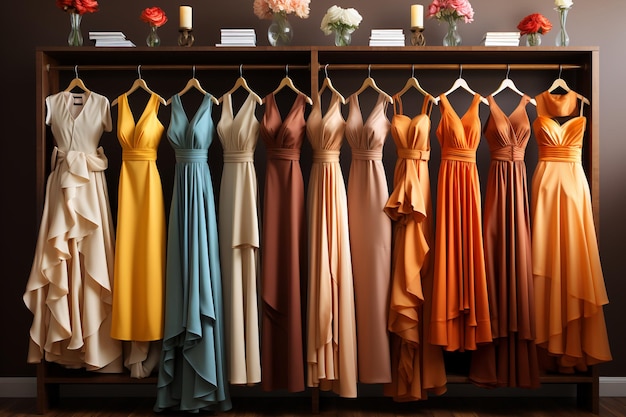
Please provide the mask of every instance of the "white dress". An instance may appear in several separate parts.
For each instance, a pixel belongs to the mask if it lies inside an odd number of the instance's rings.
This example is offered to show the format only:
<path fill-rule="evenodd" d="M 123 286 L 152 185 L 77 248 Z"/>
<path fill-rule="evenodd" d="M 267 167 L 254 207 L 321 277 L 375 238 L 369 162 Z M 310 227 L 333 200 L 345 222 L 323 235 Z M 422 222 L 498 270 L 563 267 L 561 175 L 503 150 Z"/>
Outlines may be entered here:
<path fill-rule="evenodd" d="M 52 153 L 51 172 L 47 181 L 45 203 L 32 268 L 23 298 L 26 305 L 33 314 L 28 355 L 28 362 L 35 363 L 43 359 L 72 368 L 83 368 L 108 372 L 122 372 L 122 344 L 110 337 L 113 263 L 114 259 L 114 232 L 104 171 L 109 164 L 102 148 L 98 146 L 102 133 L 112 129 L 109 102 L 107 98 L 94 92 L 77 94 L 68 92 L 60 92 L 46 98 L 47 113 L 46 122 L 51 128 L 56 144 Z"/>
<path fill-rule="evenodd" d="M 218 219 L 218 230 L 223 289 L 226 347 L 230 384 L 252 384 L 260 382 L 261 378 L 257 282 L 259 275 L 259 250 L 260 240 L 258 210 L 258 186 L 254 163 L 254 153 L 259 135 L 260 123 L 255 117 L 256 103 L 249 94 L 236 116 L 233 114 L 232 99 L 229 94 L 224 96 L 221 118 L 217 126 L 217 130 L 224 152 L 224 162 L 220 189 Z"/>

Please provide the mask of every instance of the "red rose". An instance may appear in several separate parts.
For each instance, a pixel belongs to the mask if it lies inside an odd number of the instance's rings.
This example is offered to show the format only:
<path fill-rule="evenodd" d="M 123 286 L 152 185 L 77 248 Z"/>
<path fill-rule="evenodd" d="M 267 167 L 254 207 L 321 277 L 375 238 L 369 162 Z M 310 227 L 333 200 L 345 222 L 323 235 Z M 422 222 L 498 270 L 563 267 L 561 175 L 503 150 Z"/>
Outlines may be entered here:
<path fill-rule="evenodd" d="M 79 14 L 90 13 L 96 12 L 98 9 L 98 4 L 97 0 L 56 0 L 56 5 L 63 10 L 66 11 L 70 10 Z"/>
<path fill-rule="evenodd" d="M 542 15 L 538 13 L 534 13 L 525 17 L 525 18 L 521 20 L 517 27 L 520 31 L 521 35 L 526 35 L 532 33 L 537 33 L 544 34 L 550 31 L 552 27 L 552 25 L 550 21 Z"/>
<path fill-rule="evenodd" d="M 65 11 L 69 9 L 74 7 L 73 2 L 73 0 L 56 0 L 56 6 Z"/>
<path fill-rule="evenodd" d="M 153 26 L 160 27 L 168 21 L 167 17 L 162 9 L 158 7 L 150 7 L 143 10 L 140 17 L 141 20 Z"/>

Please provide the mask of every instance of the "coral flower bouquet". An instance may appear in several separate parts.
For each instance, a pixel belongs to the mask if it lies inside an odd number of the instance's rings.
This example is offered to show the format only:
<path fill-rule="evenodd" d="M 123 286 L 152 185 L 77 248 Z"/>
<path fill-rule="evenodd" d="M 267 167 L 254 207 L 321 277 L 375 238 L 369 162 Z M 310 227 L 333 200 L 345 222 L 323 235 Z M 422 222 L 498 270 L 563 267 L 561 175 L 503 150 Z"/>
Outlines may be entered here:
<path fill-rule="evenodd" d="M 549 32 L 552 28 L 551 22 L 544 16 L 538 13 L 534 13 L 527 16 L 520 21 L 517 27 L 521 35 L 526 35 L 527 43 L 528 46 L 539 46 L 541 43 L 541 35 Z"/>
<path fill-rule="evenodd" d="M 156 29 L 160 27 L 166 23 L 168 19 L 164 11 L 159 7 L 153 6 L 155 7 L 149 7 L 144 9 L 140 15 L 140 19 L 144 22 L 150 24 L 150 32 L 146 40 L 146 44 L 151 47 L 156 47 L 160 45 L 160 39 L 157 33 Z"/>
<path fill-rule="evenodd" d="M 329 8 L 322 19 L 320 28 L 327 36 L 334 32 L 335 34 L 335 46 L 346 46 L 350 44 L 351 36 L 352 32 L 358 28 L 362 20 L 362 17 L 355 8 L 344 9 L 335 5 Z"/>
<path fill-rule="evenodd" d="M 280 46 L 290 44 L 293 37 L 293 31 L 291 25 L 287 19 L 287 14 L 294 14 L 298 17 L 303 18 L 308 18 L 310 10 L 309 8 L 310 0 L 255 0 L 253 6 L 254 14 L 261 19 L 271 19 L 273 20 L 268 29 L 268 37 L 269 43 L 273 46 Z"/>
<path fill-rule="evenodd" d="M 82 15 L 86 13 L 93 13 L 98 11 L 98 4 L 97 0 L 56 0 L 56 6 L 62 10 L 68 12 L 70 16 L 71 31 L 68 37 L 68 45 L 73 46 L 83 46 L 83 37 L 81 32 L 80 25 L 82 19 Z"/>
<path fill-rule="evenodd" d="M 436 19 L 440 21 L 445 21 L 448 25 L 448 29 L 443 41 L 444 46 L 457 46 L 461 45 L 461 38 L 457 31 L 457 21 L 462 20 L 466 23 L 470 23 L 474 21 L 474 10 L 468 0 L 433 0 L 428 7 L 428 12 L 427 17 Z"/>

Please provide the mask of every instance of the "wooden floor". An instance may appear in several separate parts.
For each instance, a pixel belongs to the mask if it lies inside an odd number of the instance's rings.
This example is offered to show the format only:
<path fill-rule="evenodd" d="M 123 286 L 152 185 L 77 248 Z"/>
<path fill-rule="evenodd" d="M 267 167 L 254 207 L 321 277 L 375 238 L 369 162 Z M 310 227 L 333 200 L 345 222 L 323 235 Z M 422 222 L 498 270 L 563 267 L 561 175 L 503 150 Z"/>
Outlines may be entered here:
<path fill-rule="evenodd" d="M 336 398 L 321 398 L 319 416 L 356 417 L 394 417 L 401 416 L 446 417 L 594 417 L 594 415 L 576 407 L 574 398 L 444 398 L 433 398 L 423 402 L 396 403 L 387 398 L 360 398 L 355 400 Z M 105 417 L 190 416 L 195 414 L 176 412 L 153 413 L 152 408 L 155 399 L 149 398 L 64 398 L 45 415 L 57 417 Z M 312 416 L 310 401 L 306 398 L 234 398 L 233 409 L 225 413 L 199 413 L 199 415 L 221 415 L 225 417 L 298 416 Z M 0 417 L 10 416 L 15 417 L 38 416 L 35 399 L 18 399 L 0 398 Z M 604 417 L 626 417 L 626 397 L 620 398 L 601 398 L 599 416 Z"/>

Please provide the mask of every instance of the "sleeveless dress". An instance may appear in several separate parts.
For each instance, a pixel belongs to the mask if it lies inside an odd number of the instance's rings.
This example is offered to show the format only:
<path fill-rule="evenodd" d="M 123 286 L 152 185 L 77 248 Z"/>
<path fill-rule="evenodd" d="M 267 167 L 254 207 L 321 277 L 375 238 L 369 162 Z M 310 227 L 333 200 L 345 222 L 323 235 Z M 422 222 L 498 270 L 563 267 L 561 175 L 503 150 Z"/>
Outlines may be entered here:
<path fill-rule="evenodd" d="M 484 127 L 484 135 L 489 145 L 491 157 L 484 204 L 483 230 L 487 281 L 490 307 L 493 343 L 480 346 L 472 356 L 472 370 L 470 374 L 473 382 L 480 385 L 534 388 L 539 387 L 539 371 L 535 341 L 535 313 L 532 271 L 530 219 L 526 168 L 524 156 L 531 132 L 530 123 L 526 109 L 531 97 L 524 95 L 512 113 L 507 116 L 497 104 L 493 96 L 487 97 L 490 109 L 490 115 Z"/>
<path fill-rule="evenodd" d="M 102 133 L 112 129 L 109 100 L 94 92 L 77 94 L 68 92 L 60 92 L 46 98 L 46 124 L 50 126 L 55 142 L 51 163 L 51 171 L 47 180 L 43 212 L 32 267 L 23 298 L 26 305 L 33 315 L 27 361 L 35 364 L 43 360 L 55 362 L 70 368 L 82 368 L 107 372 L 122 372 L 122 344 L 110 337 L 113 265 L 114 261 L 114 234 L 105 174 L 108 164 L 103 148 L 98 146 Z"/>
<path fill-rule="evenodd" d="M 194 116 L 189 120 L 178 94 L 171 99 L 171 118 L 167 133 L 168 140 L 175 152 L 176 160 L 173 191 L 169 217 L 167 251 L 165 319 L 162 353 L 159 368 L 155 411 L 170 409 L 196 412 L 200 410 L 227 410 L 231 408 L 226 371 L 224 340 L 224 326 L 217 224 L 213 187 L 208 162 L 208 149 L 213 141 L 215 132 L 212 118 L 212 102 L 209 95 L 205 95 Z"/>
<path fill-rule="evenodd" d="M 391 221 L 383 210 L 389 196 L 388 186 L 382 159 L 383 147 L 390 128 L 390 123 L 386 116 L 387 102 L 384 95 L 379 94 L 377 101 L 365 123 L 361 113 L 358 95 L 353 95 L 348 98 L 349 114 L 346 121 L 345 136 L 351 148 L 352 159 L 349 174 L 347 192 L 348 214 L 356 310 L 359 381 L 365 383 L 391 383 L 391 368 L 387 325 L 391 271 Z"/>
<path fill-rule="evenodd" d="M 442 348 L 431 344 L 428 337 L 430 324 L 433 271 L 432 265 L 433 229 L 430 182 L 428 162 L 430 158 L 430 96 L 425 96 L 421 113 L 412 118 L 403 114 L 401 97 L 397 95 L 393 96 L 394 114 L 391 123 L 391 132 L 396 146 L 397 158 L 394 173 L 394 188 L 383 210 L 394 221 L 392 267 L 392 282 L 388 325 L 392 342 L 392 383 L 385 386 L 384 394 L 398 401 L 422 400 L 427 398 L 427 393 L 445 394 L 447 380 L 444 363 Z"/>
<path fill-rule="evenodd" d="M 475 154 L 481 138 L 481 122 L 479 116 L 480 95 L 475 94 L 470 106 L 462 118 L 457 115 L 445 95 L 440 95 L 441 119 L 436 133 L 441 146 L 441 162 L 438 178 L 433 299 L 431 342 L 444 347 L 446 351 L 476 350 L 478 343 L 491 342 L 492 338 L 487 294 L 481 216 L 481 194 Z"/>
<path fill-rule="evenodd" d="M 258 212 L 258 188 L 254 162 L 254 151 L 257 143 L 260 125 L 255 116 L 256 103 L 250 93 L 236 116 L 233 115 L 232 98 L 230 94 L 225 94 L 223 101 L 223 108 L 217 130 L 224 152 L 224 159 L 219 198 L 218 223 L 225 315 L 225 330 L 229 380 L 233 384 L 251 384 L 261 382 L 257 281 L 259 274 L 259 254 L 260 238 Z"/>
<path fill-rule="evenodd" d="M 307 318 L 307 385 L 325 390 L 332 390 L 343 397 L 357 397 L 357 352 L 354 295 L 347 212 L 347 199 L 345 185 L 339 162 L 339 155 L 345 129 L 345 122 L 342 118 L 339 97 L 333 93 L 327 112 L 323 116 L 319 94 L 314 104 L 306 124 L 307 134 L 313 150 L 313 158 L 308 189 L 309 275 Z"/>
<path fill-rule="evenodd" d="M 586 121 L 580 108 L 580 115 L 575 116 L 578 104 L 577 93 L 571 91 L 563 95 L 552 94 L 546 91 L 536 97 L 537 105 L 537 119 L 532 123 L 539 149 L 539 160 L 533 176 L 531 208 L 532 226 L 532 249 L 537 327 L 536 344 L 553 359 L 552 368 L 565 372 L 587 369 L 587 366 L 612 360 L 604 317 L 603 308 L 608 302 L 600 260 L 591 203 L 590 190 L 581 161 Z M 557 118 L 570 118 L 561 124 Z"/>
<path fill-rule="evenodd" d="M 306 123 L 304 117 L 306 101 L 305 95 L 298 95 L 286 117 L 282 119 L 273 94 L 265 96 L 265 111 L 260 128 L 260 135 L 265 145 L 267 154 L 263 214 L 263 230 L 272 231 L 262 235 L 262 259 L 261 263 L 262 301 L 262 343 L 261 352 L 262 386 L 265 391 L 286 389 L 290 392 L 304 391 L 304 356 L 302 330 L 301 290 L 306 283 L 307 264 L 306 217 L 303 174 L 300 165 L 300 155 L 305 133 Z"/>
<path fill-rule="evenodd" d="M 117 235 L 114 280 L 112 337 L 130 342 L 130 351 L 125 352 L 125 366 L 131 370 L 131 376 L 141 378 L 149 375 L 158 363 L 159 353 L 158 344 L 149 343 L 163 338 L 163 318 L 166 228 L 162 185 L 156 163 L 157 151 L 164 129 L 158 118 L 159 100 L 156 94 L 151 95 L 137 123 L 129 106 L 127 93 L 118 97 L 118 139 L 122 149 L 122 161 L 118 189 Z"/>

